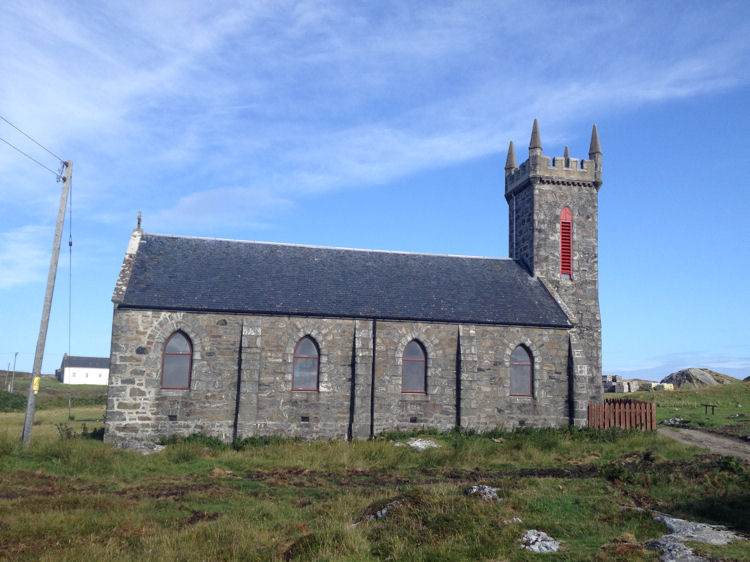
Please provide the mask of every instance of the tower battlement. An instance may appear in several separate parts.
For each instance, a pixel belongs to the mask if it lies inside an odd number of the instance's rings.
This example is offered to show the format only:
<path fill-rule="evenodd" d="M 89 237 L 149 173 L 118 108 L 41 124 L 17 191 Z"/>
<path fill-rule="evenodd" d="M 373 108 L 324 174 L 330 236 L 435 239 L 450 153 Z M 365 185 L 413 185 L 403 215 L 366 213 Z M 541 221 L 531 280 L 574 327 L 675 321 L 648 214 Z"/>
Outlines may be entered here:
<path fill-rule="evenodd" d="M 543 155 L 537 121 L 535 119 L 529 150 L 529 158 L 520 165 L 516 167 L 513 143 L 510 143 L 505 170 L 505 196 L 508 201 L 528 182 L 560 184 L 592 184 L 598 189 L 602 183 L 601 176 L 601 160 L 602 154 L 595 125 L 594 124 L 588 159 L 570 158 L 567 146 L 564 155 L 551 157 Z"/>

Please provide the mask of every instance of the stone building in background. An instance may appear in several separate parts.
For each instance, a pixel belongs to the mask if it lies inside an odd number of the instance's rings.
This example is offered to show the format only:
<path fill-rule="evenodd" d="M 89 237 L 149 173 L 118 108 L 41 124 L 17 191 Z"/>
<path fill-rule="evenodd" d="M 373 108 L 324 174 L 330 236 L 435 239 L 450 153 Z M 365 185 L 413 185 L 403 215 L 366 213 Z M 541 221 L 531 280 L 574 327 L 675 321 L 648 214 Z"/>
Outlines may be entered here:
<path fill-rule="evenodd" d="M 543 156 L 538 126 L 535 120 L 527 160 L 517 167 L 511 141 L 505 171 L 505 194 L 510 214 L 509 258 L 502 259 L 359 250 L 156 235 L 134 229 L 113 296 L 114 307 L 105 442 L 130 447 L 171 434 L 207 433 L 228 441 L 249 436 L 280 435 L 307 438 L 365 438 L 384 431 L 429 428 L 447 430 L 457 426 L 479 430 L 533 426 L 586 425 L 588 402 L 602 400 L 600 319 L 598 301 L 597 196 L 601 181 L 601 150 L 594 126 L 588 159 L 554 157 Z"/>

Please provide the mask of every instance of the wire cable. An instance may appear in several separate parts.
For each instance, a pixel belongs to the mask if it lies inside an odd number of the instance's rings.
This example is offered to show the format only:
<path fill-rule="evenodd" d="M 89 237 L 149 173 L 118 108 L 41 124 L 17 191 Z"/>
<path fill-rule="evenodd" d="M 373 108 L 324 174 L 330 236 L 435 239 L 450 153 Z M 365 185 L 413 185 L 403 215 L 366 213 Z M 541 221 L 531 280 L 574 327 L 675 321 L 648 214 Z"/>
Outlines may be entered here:
<path fill-rule="evenodd" d="M 19 152 L 34 162 L 38 165 L 54 174 L 55 176 L 59 177 L 58 173 L 51 169 L 32 157 L 28 154 L 1 137 L 0 136 L 0 140 Z"/>
<path fill-rule="evenodd" d="M 58 160 L 62 162 L 62 158 L 61 158 L 34 139 L 29 135 L 17 127 L 1 115 L 0 114 L 0 119 L 4 121 L 29 139 Z"/>

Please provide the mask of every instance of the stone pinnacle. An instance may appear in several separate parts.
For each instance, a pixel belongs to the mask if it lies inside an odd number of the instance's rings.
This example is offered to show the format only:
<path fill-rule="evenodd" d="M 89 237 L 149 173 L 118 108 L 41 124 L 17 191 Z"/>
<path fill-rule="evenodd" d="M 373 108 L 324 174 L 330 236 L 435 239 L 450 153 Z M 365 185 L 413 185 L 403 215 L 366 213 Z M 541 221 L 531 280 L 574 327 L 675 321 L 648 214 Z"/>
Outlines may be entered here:
<path fill-rule="evenodd" d="M 534 120 L 529 148 L 529 150 L 535 149 L 539 149 L 541 151 L 542 147 L 537 119 L 535 118 Z"/>
<path fill-rule="evenodd" d="M 589 152 L 589 157 L 592 158 L 594 154 L 602 154 L 602 152 L 598 136 L 596 124 L 594 124 L 592 131 L 590 147 Z"/>
<path fill-rule="evenodd" d="M 514 146 L 513 141 L 510 141 L 507 156 L 505 168 L 506 171 L 517 168 L 516 161 L 514 151 Z"/>

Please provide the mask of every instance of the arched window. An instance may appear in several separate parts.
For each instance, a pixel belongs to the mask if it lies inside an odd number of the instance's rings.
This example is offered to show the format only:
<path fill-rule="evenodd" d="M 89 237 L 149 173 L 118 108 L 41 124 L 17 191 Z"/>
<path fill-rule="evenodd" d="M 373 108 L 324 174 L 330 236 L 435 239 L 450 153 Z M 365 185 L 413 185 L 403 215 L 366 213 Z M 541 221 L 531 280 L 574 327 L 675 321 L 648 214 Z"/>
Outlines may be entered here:
<path fill-rule="evenodd" d="M 162 361 L 162 369 L 161 388 L 190 389 L 190 383 L 192 363 L 192 345 L 188 337 L 182 331 L 177 331 L 171 335 L 165 343 Z"/>
<path fill-rule="evenodd" d="M 565 279 L 570 279 L 572 275 L 572 213 L 570 208 L 566 207 L 562 209 L 560 216 L 560 267 L 561 277 Z"/>
<path fill-rule="evenodd" d="M 519 345 L 514 349 L 510 359 L 510 394 L 520 396 L 532 396 L 533 368 L 531 356 L 527 349 L 523 346 Z"/>
<path fill-rule="evenodd" d="M 319 350 L 314 340 L 309 336 L 305 336 L 297 343 L 294 354 L 294 360 L 292 390 L 311 391 L 318 391 L 319 360 Z"/>
<path fill-rule="evenodd" d="M 420 343 L 416 340 L 412 340 L 407 345 L 404 350 L 402 361 L 402 392 L 421 393 L 426 393 L 426 354 L 424 349 Z"/>

